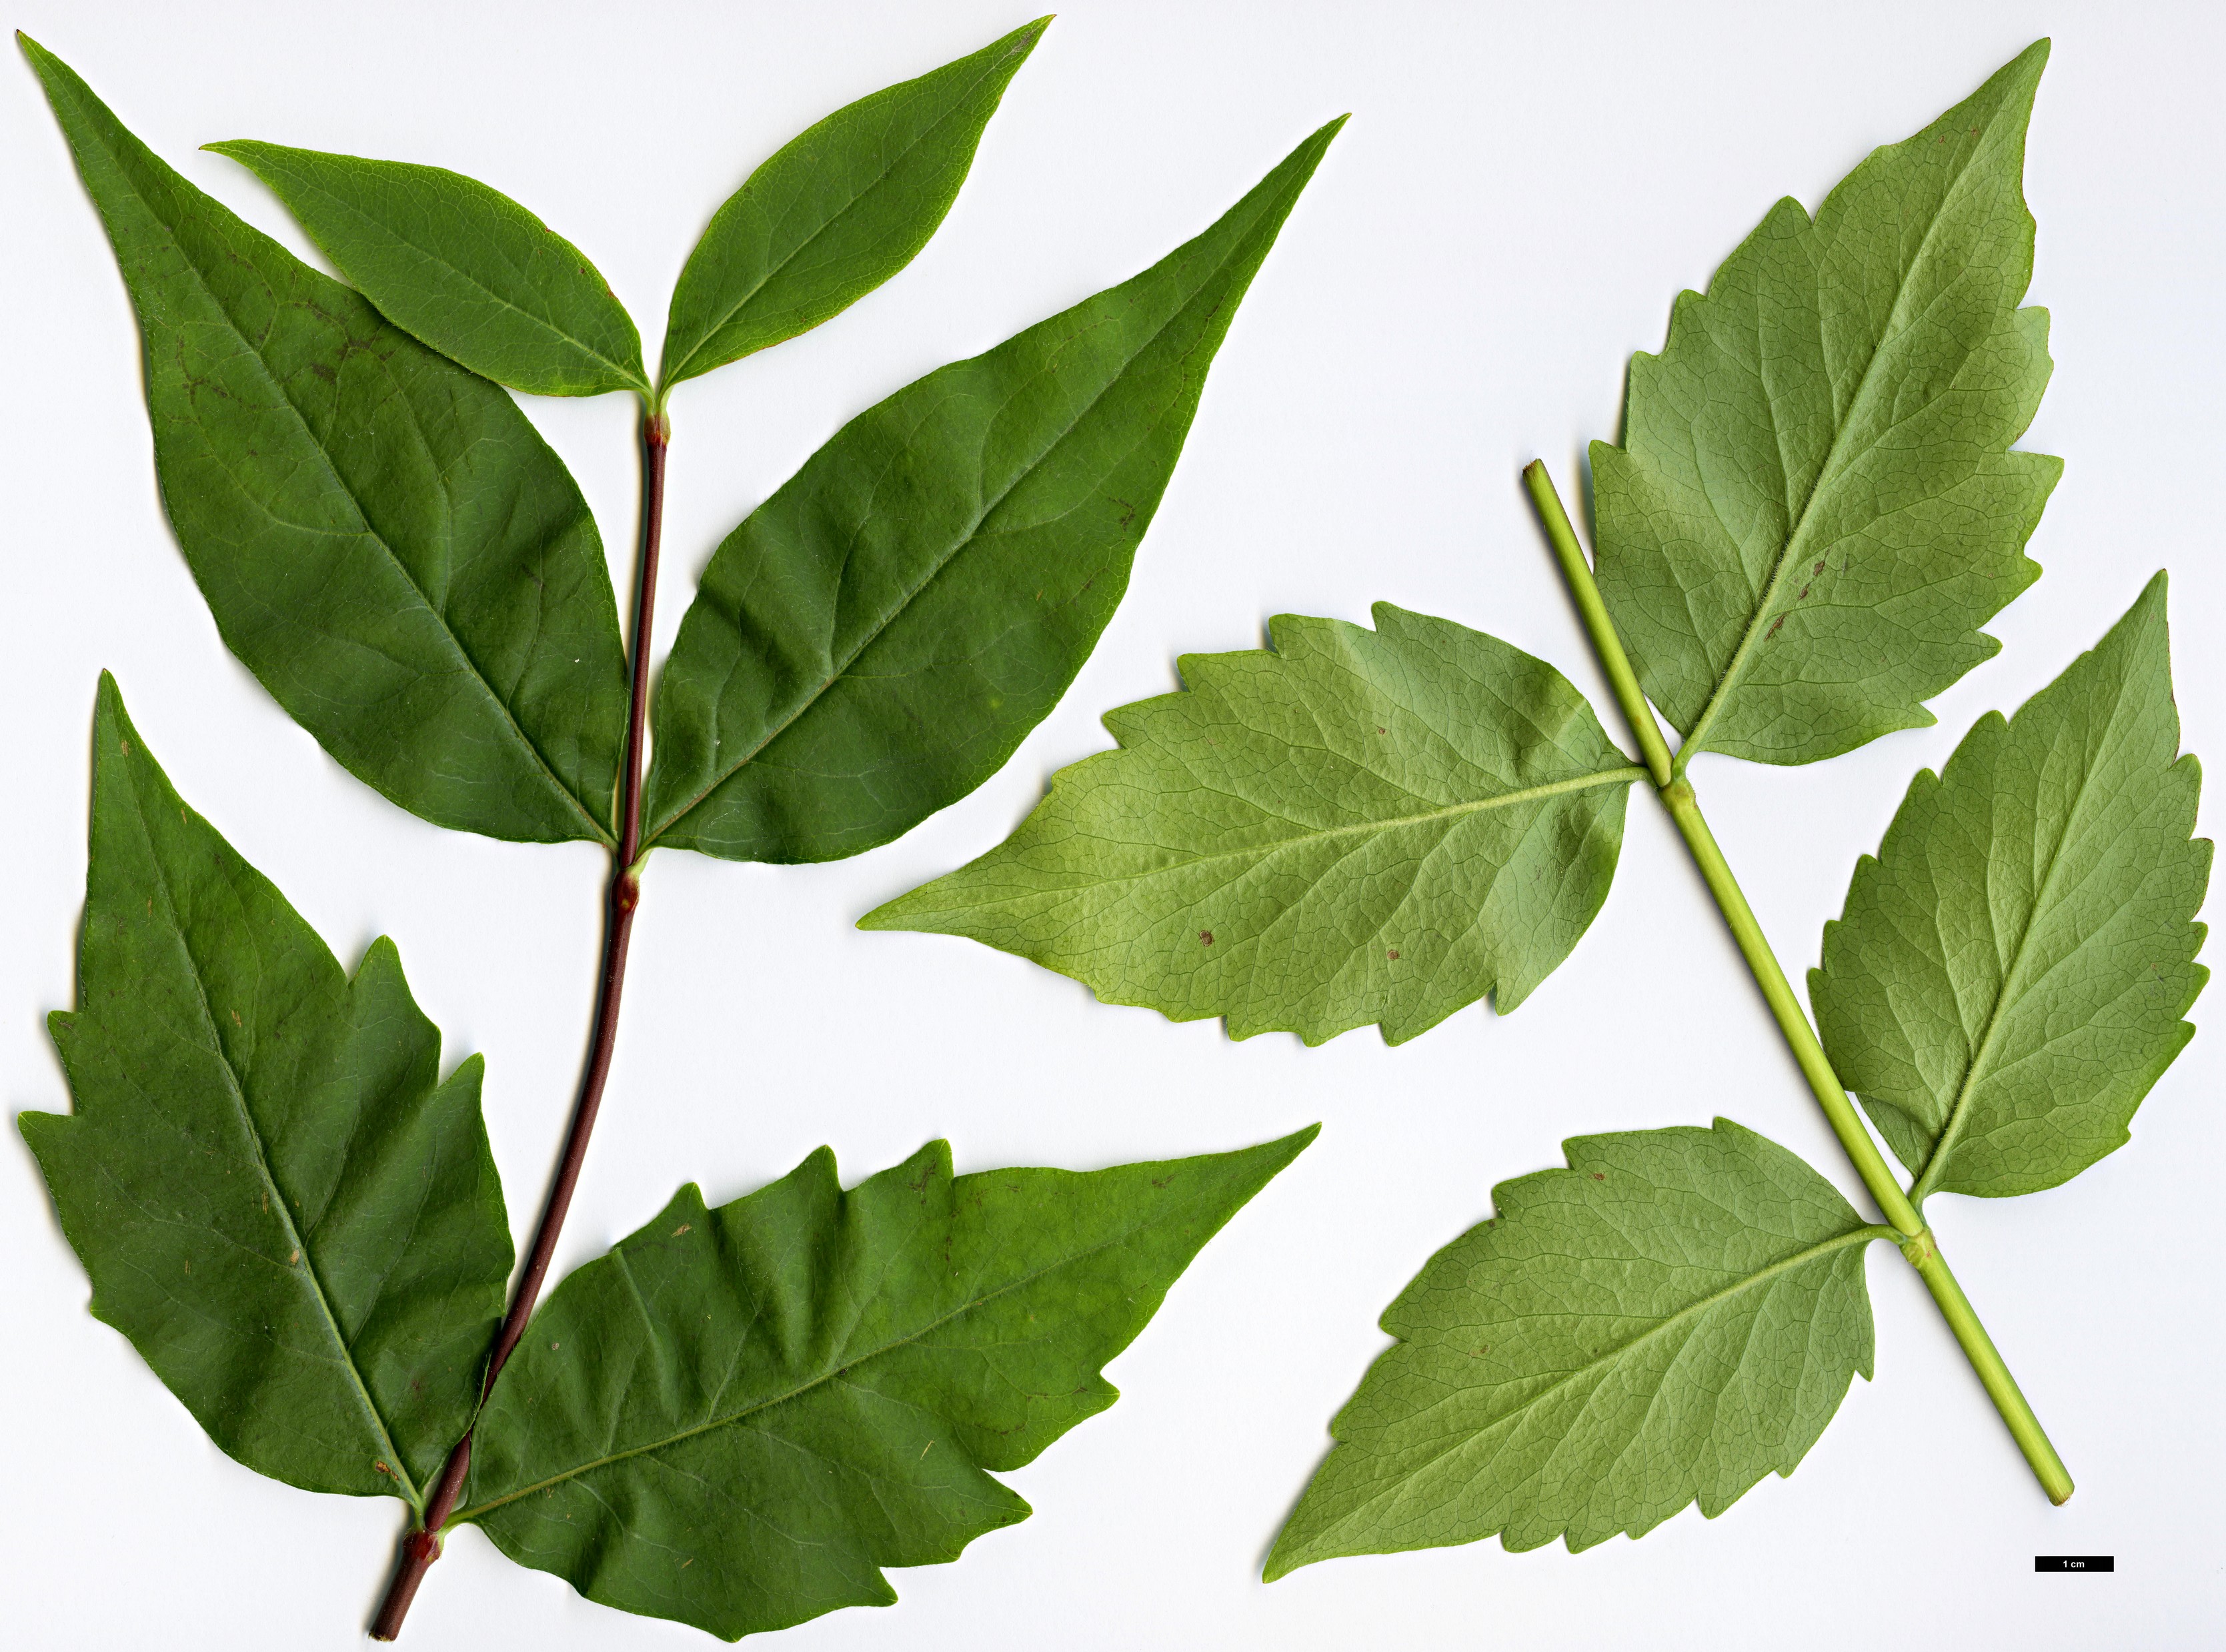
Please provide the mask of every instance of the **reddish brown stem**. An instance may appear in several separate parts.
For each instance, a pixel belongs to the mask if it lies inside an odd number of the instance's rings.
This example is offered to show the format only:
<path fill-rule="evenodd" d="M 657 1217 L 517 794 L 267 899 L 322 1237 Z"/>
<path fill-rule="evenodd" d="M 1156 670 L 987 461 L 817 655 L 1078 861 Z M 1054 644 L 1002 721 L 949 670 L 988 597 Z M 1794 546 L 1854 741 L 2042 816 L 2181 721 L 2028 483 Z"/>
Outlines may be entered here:
<path fill-rule="evenodd" d="M 632 927 L 639 897 L 639 868 L 644 739 L 649 675 L 648 646 L 652 621 L 669 426 L 662 413 L 645 412 L 642 426 L 644 482 L 640 560 L 631 646 L 630 702 L 620 791 L 620 830 L 609 885 L 601 983 L 587 1061 L 569 1134 L 545 1202 L 536 1237 L 490 1354 L 482 1385 L 483 1401 L 523 1334 L 542 1290 L 574 1192 L 600 1108 L 614 1048 Z M 469 1470 L 474 1435 L 468 1429 L 455 1446 L 429 1497 L 420 1525 L 404 1538 L 397 1570 L 371 1629 L 372 1639 L 395 1640 L 427 1570 L 442 1552 L 441 1533 L 460 1497 Z"/>

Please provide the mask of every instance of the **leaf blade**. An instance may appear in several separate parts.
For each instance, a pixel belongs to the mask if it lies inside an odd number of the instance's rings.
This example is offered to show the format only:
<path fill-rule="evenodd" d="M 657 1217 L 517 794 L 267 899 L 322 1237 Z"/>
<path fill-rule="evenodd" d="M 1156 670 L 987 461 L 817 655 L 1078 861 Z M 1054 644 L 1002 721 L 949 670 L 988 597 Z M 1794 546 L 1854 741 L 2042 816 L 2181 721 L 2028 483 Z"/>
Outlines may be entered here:
<path fill-rule="evenodd" d="M 2033 227 L 2020 186 L 2026 121 L 2048 47 L 2044 40 L 2007 65 L 1968 99 L 1905 143 L 1877 150 L 1831 192 L 1813 223 L 1794 200 L 1783 200 L 1717 273 L 1708 294 L 1680 296 L 1663 354 L 1633 358 L 1624 446 L 1593 443 L 1601 589 L 1650 696 L 1688 738 L 1679 760 L 1704 749 L 1775 764 L 1822 760 L 1890 731 L 1930 723 L 1923 704 L 1999 648 L 1977 628 L 2039 575 L 2022 550 L 2060 473 L 2060 461 L 2010 450 L 2032 419 L 2049 376 L 2045 312 L 2017 308 L 2031 279 Z"/>
<path fill-rule="evenodd" d="M 251 140 L 233 140 L 203 146 L 244 164 L 277 195 L 320 248 L 385 317 L 430 348 L 482 376 L 529 393 L 577 397 L 628 390 L 650 396 L 638 331 L 600 273 L 578 249 L 515 200 L 484 184 L 446 168 L 321 152 Z"/>
<path fill-rule="evenodd" d="M 1396 1337 L 1332 1425 L 1334 1446 L 1269 1554 L 1268 1581 L 1322 1559 L 1473 1541 L 1497 1533 L 1510 1551 L 1540 1547 L 1561 1535 L 1573 1553 L 1622 1531 L 1636 1538 L 1696 1500 L 1712 1519 L 1772 1470 L 1788 1475 L 1831 1420 L 1854 1373 L 1872 1375 L 1872 1325 L 1861 1261 L 1867 1242 L 1888 1231 L 1865 1224 L 1829 1184 L 1787 1151 L 1723 1118 L 1712 1129 L 1676 1128 L 1576 1139 L 1566 1144 L 1568 1169 L 1542 1172 L 1495 1187 L 1495 1216 L 1439 1253 L 1384 1314 L 1383 1329 Z M 1720 1406 L 1739 1414 L 1739 1429 L 1721 1439 L 1707 1425 Z"/>
<path fill-rule="evenodd" d="M 124 1333 L 225 1451 L 257 1471 L 313 1490 L 401 1496 L 413 1505 L 470 1418 L 512 1258 L 506 1218 L 480 1109 L 480 1057 L 439 1079 L 440 1035 L 410 999 L 392 943 L 375 942 L 353 981 L 279 893 L 181 803 L 131 725 L 112 680 L 104 673 L 95 723 L 95 785 L 77 1012 L 51 1018 L 75 1103 L 68 1115 L 24 1112 L 18 1121 L 94 1287 L 93 1313 Z"/>
<path fill-rule="evenodd" d="M 2060 1185 L 2126 1142 L 2134 1111 L 2194 1032 L 2184 1018 L 2209 975 L 2195 960 L 2205 927 L 2194 920 L 2206 889 L 2211 845 L 2192 838 L 2201 773 L 2193 756 L 2181 757 L 2170 670 L 2166 576 L 2159 572 L 2106 637 L 2007 721 L 1991 713 L 1964 738 L 1938 778 L 1923 771 L 1911 784 L 1877 856 L 1859 861 L 1841 916 L 1826 925 L 1821 967 L 1810 972 L 1810 992 L 1828 1054 L 1917 1180 L 1916 1197 L 1942 1191 L 1999 1198 Z"/>
<path fill-rule="evenodd" d="M 338 762 L 401 806 L 436 823 L 518 841 L 608 841 L 627 691 L 614 598 L 593 520 L 570 476 L 504 392 L 427 351 L 344 286 L 319 275 L 181 178 L 137 141 L 65 64 L 22 39 L 111 240 L 142 327 L 156 462 L 166 511 L 227 645 Z"/>
<path fill-rule="evenodd" d="M 1085 1173 L 1016 1169 L 955 1178 L 943 1143 L 843 1192 L 824 1148 L 782 1180 L 711 1211 L 690 1184 L 658 1219 L 565 1280 L 537 1315 L 483 1414 L 463 1519 L 477 1522 L 512 1559 L 563 1575 L 589 1599 L 688 1623 L 727 1638 L 790 1625 L 840 1606 L 894 1601 L 880 1567 L 950 1560 L 974 1537 L 1025 1516 L 1028 1507 L 989 1473 L 1017 1467 L 1116 1397 L 1098 1369 L 1137 1334 L 1198 1249 L 1313 1137 L 1312 1128 L 1250 1150 Z"/>
<path fill-rule="evenodd" d="M 982 136 L 1008 85 L 1052 20 L 1046 16 L 972 54 L 844 106 L 793 140 L 757 169 L 714 216 L 682 270 L 671 304 L 659 380 L 665 389 L 799 334 L 827 321 L 898 273 L 925 245 L 955 200 Z"/>
<path fill-rule="evenodd" d="M 727 858 L 792 862 L 839 858 L 886 842 L 993 774 L 1072 680 L 1124 590 L 1133 556 L 1179 456 L 1209 367 L 1237 304 L 1341 120 L 1313 134 L 1213 226 L 1141 275 L 1025 331 L 983 355 L 937 370 L 850 422 L 723 543 L 706 569 L 658 689 L 644 841 Z"/>
<path fill-rule="evenodd" d="M 1116 709 L 1104 720 L 1121 747 L 1061 772 L 1046 798 L 1002 846 L 866 915 L 859 927 L 966 935 L 1084 982 L 1108 1002 L 1143 1005 L 1180 1020 L 1224 1014 L 1232 1039 L 1282 1029 L 1315 1045 L 1359 1025 L 1381 1024 L 1387 1043 L 1402 1042 L 1491 991 L 1508 1013 L 1569 953 L 1605 900 L 1619 849 L 1625 788 L 1645 774 L 1613 746 L 1581 696 L 1550 665 L 1480 632 L 1378 603 L 1376 630 L 1286 614 L 1271 622 L 1275 651 L 1184 658 L 1185 691 Z"/>

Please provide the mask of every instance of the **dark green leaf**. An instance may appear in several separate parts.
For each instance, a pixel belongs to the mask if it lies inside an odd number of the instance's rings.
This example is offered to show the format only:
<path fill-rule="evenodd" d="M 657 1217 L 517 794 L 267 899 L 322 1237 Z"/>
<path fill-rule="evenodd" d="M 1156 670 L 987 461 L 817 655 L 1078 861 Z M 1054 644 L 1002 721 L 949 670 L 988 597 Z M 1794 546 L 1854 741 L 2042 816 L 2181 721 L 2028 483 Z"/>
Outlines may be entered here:
<path fill-rule="evenodd" d="M 41 78 L 113 244 L 143 331 L 149 405 L 165 506 L 225 640 L 279 701 L 345 766 L 401 805 L 434 823 L 518 841 L 607 840 L 627 692 L 614 600 L 595 526 L 573 480 L 505 392 L 423 347 L 346 287 L 315 272 L 188 183 L 133 137 L 66 66 L 26 39 L 22 46 Z"/>
<path fill-rule="evenodd" d="M 1922 704 L 1999 648 L 1977 628 L 2039 574 L 2022 550 L 2061 471 L 2058 460 L 2008 450 L 2032 418 L 2050 373 L 2045 311 L 2018 307 L 2032 276 L 2033 226 L 2020 186 L 2027 117 L 2048 49 L 2043 41 L 1998 72 L 1978 92 L 1906 143 L 1877 150 L 1832 191 L 1812 224 L 1797 201 L 1784 199 L 1718 272 L 1708 294 L 1680 296 L 1663 354 L 1632 359 L 1623 448 L 1593 444 L 1600 587 L 1649 696 L 1686 736 L 1686 747 L 1789 765 L 1828 758 L 1890 731 L 1932 722 Z"/>
<path fill-rule="evenodd" d="M 2179 757 L 2166 617 L 2166 577 L 2160 572 L 2109 633 L 2008 720 L 1989 713 L 1967 735 L 1939 777 L 1925 770 L 1914 779 L 1876 857 L 1859 861 L 1841 918 L 1826 925 L 1822 964 L 1809 978 L 1822 1034 L 1835 1066 L 1918 1180 L 1914 1191 L 2009 1196 L 2059 1185 L 2125 1142 L 2132 1114 L 2195 1030 L 2183 1019 L 2209 974 L 2193 961 L 2206 931 L 2194 919 L 2207 886 L 2211 843 L 2192 841 L 2201 771 L 2194 756 Z"/>
<path fill-rule="evenodd" d="M 1712 1130 L 1675 1128 L 1576 1139 L 1564 1144 L 1570 1168 L 1538 1172 L 1495 1187 L 1495 1216 L 1437 1254 L 1384 1315 L 1382 1327 L 1400 1341 L 1380 1357 L 1332 1426 L 1336 1444 L 1279 1537 L 1266 1565 L 1269 1580 L 1321 1559 L 1465 1543 L 1498 1533 L 1509 1550 L 1536 1548 L 1561 1535 L 1573 1553 L 1621 1532 L 1638 1537 L 1695 1501 L 1714 1517 L 1772 1470 L 1789 1475 L 1835 1413 L 1854 1372 L 1872 1375 L 1873 1327 L 1862 1266 L 1864 1245 L 1892 1230 L 1866 1225 L 1832 1186 L 1788 1151 L 1721 1118 Z"/>
<path fill-rule="evenodd" d="M 600 274 L 580 251 L 510 197 L 466 176 L 438 168 L 368 159 L 243 140 L 204 146 L 242 162 L 277 194 L 327 256 L 390 321 L 473 372 L 526 392 L 580 397 L 628 389 L 649 395 L 637 329 Z"/>
<path fill-rule="evenodd" d="M 353 982 L 277 890 L 181 803 L 130 723 L 113 681 L 103 674 L 95 725 L 95 778 L 77 1012 L 50 1018 L 74 1099 L 70 1115 L 24 1112 L 18 1121 L 43 1171 L 66 1233 L 92 1279 L 94 1314 L 124 1332 L 223 1449 L 258 1471 L 312 1490 L 402 1496 L 414 1505 L 470 1419 L 512 1257 L 503 1202 L 480 1111 L 480 1058 L 439 1081 L 440 1036 L 410 999 L 392 943 L 375 941 Z"/>
<path fill-rule="evenodd" d="M 666 388 L 817 327 L 898 273 L 923 248 L 948 212 L 970 168 L 980 137 L 1008 83 L 1052 20 L 1046 16 L 929 74 L 885 89 L 839 110 L 802 134 L 764 163 L 716 213 L 675 285 L 662 359 L 661 382 Z"/>
<path fill-rule="evenodd" d="M 463 1520 L 476 1521 L 513 1560 L 563 1575 L 588 1598 L 634 1612 L 679 1619 L 728 1638 L 796 1623 L 841 1606 L 894 1602 L 881 1567 L 950 1561 L 976 1536 L 1026 1517 L 1028 1506 L 988 1472 L 1016 1469 L 1117 1396 L 1099 1369 L 1136 1336 L 1199 1249 L 1313 1137 L 1313 1128 L 1241 1152 L 1080 1173 L 1019 1168 L 953 1178 L 948 1147 L 939 1141 L 844 1193 L 825 1148 L 778 1183 L 713 1210 L 690 1184 L 655 1221 L 566 1279 L 533 1319 L 480 1420 Z"/>
<path fill-rule="evenodd" d="M 988 353 L 932 372 L 851 422 L 727 539 L 710 561 L 658 690 L 646 839 L 731 859 L 799 862 L 838 858 L 884 843 L 973 789 L 998 768 L 1069 685 L 1123 594 L 1135 551 L 1172 473 L 1215 353 L 1246 289 L 1340 122 L 1317 131 L 1212 228 L 1135 278 L 1025 331 Z"/>
<path fill-rule="evenodd" d="M 1231 1037 L 1290 1029 L 1311 1044 L 1374 1021 L 1396 1045 L 1495 989 L 1502 1013 L 1514 1008 L 1569 952 L 1605 901 L 1619 848 L 1627 785 L 1647 776 L 1612 746 L 1584 698 L 1546 662 L 1462 626 L 1377 604 L 1377 629 L 1285 615 L 1272 622 L 1275 650 L 1184 658 L 1187 690 L 1116 709 L 1105 721 L 1123 747 L 1061 772 L 1046 798 L 1005 844 L 868 915 L 860 927 L 966 934 L 1084 981 L 1108 1001 L 1148 1005 L 1178 1020 L 1225 1014 Z"/>

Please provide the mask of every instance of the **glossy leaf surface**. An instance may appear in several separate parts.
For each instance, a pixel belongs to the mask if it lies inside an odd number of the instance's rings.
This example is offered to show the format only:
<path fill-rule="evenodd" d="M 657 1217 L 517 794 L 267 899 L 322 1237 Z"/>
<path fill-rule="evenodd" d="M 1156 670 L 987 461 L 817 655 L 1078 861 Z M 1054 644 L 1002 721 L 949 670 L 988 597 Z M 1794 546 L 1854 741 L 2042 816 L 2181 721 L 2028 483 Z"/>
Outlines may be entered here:
<path fill-rule="evenodd" d="M 1890 731 L 1932 722 L 1923 704 L 1999 648 L 1977 628 L 2039 575 L 2022 549 L 2062 468 L 2056 459 L 2009 450 L 2032 418 L 2050 373 L 2045 311 L 2019 308 L 2032 272 L 2033 223 L 2020 191 L 2026 123 L 2048 46 L 2041 41 L 2003 68 L 1972 97 L 1905 143 L 1877 150 L 1830 193 L 1813 223 L 1797 200 L 1784 199 L 1717 273 L 1708 293 L 1679 297 L 1663 353 L 1632 359 L 1624 446 L 1593 445 L 1600 588 L 1648 695 L 1686 736 L 1686 747 L 1789 765 L 1831 757 Z"/>
<path fill-rule="evenodd" d="M 146 391 L 165 509 L 226 644 L 341 765 L 405 808 L 436 823 L 522 841 L 607 840 L 626 702 L 625 665 L 613 593 L 595 525 L 573 480 L 505 391 L 424 348 L 346 287 L 313 270 L 178 175 L 130 135 L 67 67 L 28 40 L 23 48 L 40 76 L 116 251 L 145 340 Z"/>
<path fill-rule="evenodd" d="M 972 790 L 995 771 L 1069 685 L 1124 592 L 1134 555 L 1173 471 L 1214 354 L 1251 279 L 1339 123 L 1313 135 L 1216 225 L 1141 275 L 1025 331 L 988 353 L 932 372 L 849 423 L 724 542 L 708 565 L 658 689 L 645 841 L 737 860 L 805 861 L 839 858 L 884 843 Z"/>
<path fill-rule="evenodd" d="M 182 804 L 130 725 L 112 680 L 103 675 L 95 726 L 95 778 L 78 1010 L 50 1018 L 74 1101 L 71 1115 L 21 1114 L 67 1235 L 92 1277 L 93 1314 L 124 1332 L 222 1448 L 251 1468 L 312 1490 L 402 1496 L 414 1504 L 471 1416 L 512 1257 L 501 1194 L 480 1111 L 480 1058 L 439 1080 L 440 1035 L 410 999 L 392 943 L 375 941 L 353 981 L 277 889 Z"/>
<path fill-rule="evenodd" d="M 1268 1579 L 1326 1558 L 1464 1543 L 1497 1534 L 1510 1551 L 1538 1547 L 1561 1535 L 1574 1552 L 1622 1532 L 1637 1537 L 1695 1501 L 1713 1518 L 1771 1471 L 1789 1475 L 1834 1415 L 1855 1372 L 1871 1376 L 1873 1332 L 1861 1261 L 1867 1242 L 1891 1231 L 1867 1226 L 1832 1186 L 1790 1153 L 1725 1119 L 1710 1129 L 1676 1128 L 1575 1139 L 1565 1144 L 1568 1165 L 1495 1187 L 1495 1216 L 1437 1254 L 1386 1312 L 1382 1327 L 1396 1338 L 1332 1426 L 1337 1441 L 1270 1553 Z"/>
<path fill-rule="evenodd" d="M 433 349 L 483 376 L 533 394 L 580 396 L 626 390 L 649 393 L 636 327 L 585 255 L 512 198 L 468 177 L 440 168 L 358 157 L 242 140 L 207 145 L 248 167 L 278 195 L 319 247 L 385 318 Z"/>
<path fill-rule="evenodd" d="M 1099 1369 L 1133 1339 L 1204 1242 L 1313 1137 L 1313 1129 L 1241 1152 L 1080 1173 L 1021 1168 L 956 1177 L 941 1141 L 844 1192 L 825 1148 L 780 1181 L 714 1210 L 687 1185 L 655 1221 L 566 1279 L 537 1314 L 484 1412 L 462 1519 L 476 1521 L 513 1560 L 559 1573 L 590 1598 L 632 1611 L 678 1619 L 728 1638 L 795 1623 L 842 1606 L 894 1602 L 881 1568 L 951 1560 L 972 1538 L 1026 1517 L 1029 1507 L 990 1474 L 1019 1467 L 1117 1396 Z"/>
<path fill-rule="evenodd" d="M 898 273 L 925 245 L 953 203 L 1005 88 L 1051 21 L 1047 16 L 1026 25 L 967 57 L 847 105 L 803 133 L 763 164 L 716 213 L 681 273 L 671 301 L 660 375 L 666 388 L 790 338 L 824 322 Z"/>
<path fill-rule="evenodd" d="M 2193 961 L 2206 931 L 2194 918 L 2206 888 L 2212 845 L 2192 840 L 2201 773 L 2195 757 L 2179 755 L 2166 615 L 2166 579 L 2159 573 L 2109 634 L 2008 720 L 1990 713 L 1970 731 L 1938 777 L 1925 770 L 1912 783 L 1877 856 L 1859 862 L 1841 918 L 1829 924 L 1809 991 L 1831 1060 L 1925 1192 L 2013 1195 L 2058 1185 L 2125 1142 L 2134 1110 L 2195 1031 L 2184 1017 L 2209 974 Z"/>
<path fill-rule="evenodd" d="M 1566 956 L 1605 901 L 1620 846 L 1627 787 L 1646 775 L 1615 748 L 1579 692 L 1549 664 L 1466 626 L 1377 604 L 1377 629 L 1286 615 L 1273 621 L 1275 649 L 1183 658 L 1186 690 L 1117 709 L 1105 719 L 1122 749 L 1088 759 L 1056 777 L 1047 797 L 1006 842 L 975 861 L 868 914 L 861 927 L 964 934 L 1076 977 L 1110 1002 L 1150 1006 L 1179 1020 L 1225 1015 L 1231 1037 L 1288 1029 L 1313 1043 L 1372 1022 L 1397 1044 L 1495 989 L 1501 1011 L 1511 1010 Z"/>

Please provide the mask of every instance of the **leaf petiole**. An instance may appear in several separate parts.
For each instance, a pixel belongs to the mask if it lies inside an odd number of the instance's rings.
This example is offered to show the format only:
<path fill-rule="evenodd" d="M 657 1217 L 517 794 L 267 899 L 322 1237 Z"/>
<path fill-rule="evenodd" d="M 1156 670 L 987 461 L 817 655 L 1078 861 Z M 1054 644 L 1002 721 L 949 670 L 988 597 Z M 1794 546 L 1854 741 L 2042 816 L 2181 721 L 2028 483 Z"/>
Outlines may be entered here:
<path fill-rule="evenodd" d="M 1902 1241 L 1901 1249 L 1928 1288 L 1973 1368 L 2052 1503 L 2062 1504 L 2071 1496 L 2074 1483 L 1941 1253 L 1936 1240 L 1862 1122 L 1815 1032 L 1705 820 L 1690 780 L 1678 772 L 1651 710 L 1647 705 L 1563 505 L 1542 461 L 1532 461 L 1523 474 L 1595 654 L 1656 780 L 1657 794 L 1680 832 L 1804 1077 L 1855 1171 Z"/>

